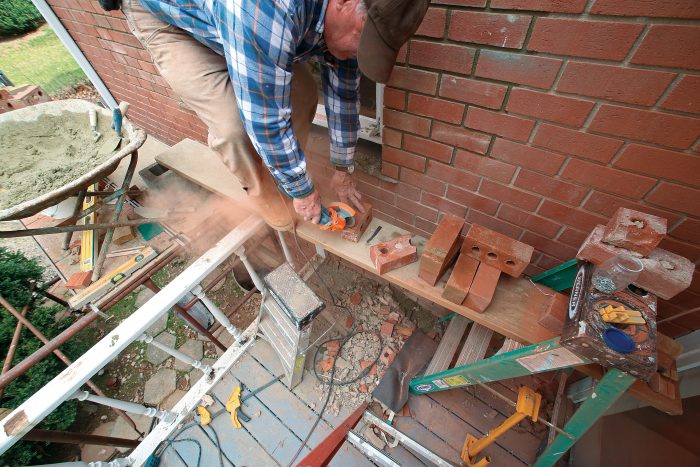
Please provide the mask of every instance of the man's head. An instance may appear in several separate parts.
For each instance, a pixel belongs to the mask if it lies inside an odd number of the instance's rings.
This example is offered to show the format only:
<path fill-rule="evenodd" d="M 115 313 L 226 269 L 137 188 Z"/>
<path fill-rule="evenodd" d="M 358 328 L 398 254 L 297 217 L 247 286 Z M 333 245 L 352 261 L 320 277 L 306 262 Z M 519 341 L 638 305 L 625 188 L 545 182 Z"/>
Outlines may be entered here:
<path fill-rule="evenodd" d="M 328 0 L 328 4 L 326 12 L 324 30 L 324 37 L 328 48 L 331 54 L 340 60 L 356 57 L 361 35 L 367 18 L 367 11 L 363 0 Z"/>
<path fill-rule="evenodd" d="M 328 0 L 324 29 L 325 40 L 331 54 L 340 59 L 347 59 L 357 56 L 360 68 L 365 75 L 376 82 L 385 83 L 389 80 L 399 49 L 416 31 L 426 13 L 430 0 Z"/>

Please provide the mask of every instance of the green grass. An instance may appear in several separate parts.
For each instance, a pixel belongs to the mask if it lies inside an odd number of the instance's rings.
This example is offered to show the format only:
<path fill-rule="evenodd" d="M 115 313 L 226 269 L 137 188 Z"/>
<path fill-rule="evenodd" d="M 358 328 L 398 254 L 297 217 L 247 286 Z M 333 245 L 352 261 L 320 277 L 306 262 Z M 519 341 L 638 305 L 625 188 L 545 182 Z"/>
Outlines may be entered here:
<path fill-rule="evenodd" d="M 34 33 L 0 43 L 0 68 L 15 86 L 30 84 L 41 86 L 49 95 L 87 80 L 86 76 L 49 26 L 44 25 Z"/>

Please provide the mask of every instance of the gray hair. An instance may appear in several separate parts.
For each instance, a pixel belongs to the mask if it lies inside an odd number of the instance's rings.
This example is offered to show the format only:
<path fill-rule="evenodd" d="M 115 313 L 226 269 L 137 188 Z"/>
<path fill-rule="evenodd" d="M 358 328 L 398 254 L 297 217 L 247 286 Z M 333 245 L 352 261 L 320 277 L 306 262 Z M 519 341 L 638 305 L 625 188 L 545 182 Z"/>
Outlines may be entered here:
<path fill-rule="evenodd" d="M 367 16 L 367 8 L 364 0 L 359 0 L 356 7 L 356 13 L 358 16 L 363 17 L 363 18 Z"/>

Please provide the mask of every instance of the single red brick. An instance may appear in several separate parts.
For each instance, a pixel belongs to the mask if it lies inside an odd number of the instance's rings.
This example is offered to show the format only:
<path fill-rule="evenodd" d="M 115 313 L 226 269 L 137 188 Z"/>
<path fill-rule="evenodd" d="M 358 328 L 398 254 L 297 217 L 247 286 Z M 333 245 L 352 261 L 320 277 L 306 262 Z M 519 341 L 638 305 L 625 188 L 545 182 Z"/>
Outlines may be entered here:
<path fill-rule="evenodd" d="M 415 34 L 418 35 L 439 38 L 443 37 L 445 31 L 446 19 L 446 14 L 447 10 L 443 8 L 429 8 L 423 20 Z"/>
<path fill-rule="evenodd" d="M 587 212 L 579 208 L 568 206 L 550 201 L 552 200 L 545 199 L 537 212 L 542 216 L 563 224 L 568 225 L 583 231 L 589 231 L 602 222 L 606 222 L 608 220 L 601 216 Z"/>
<path fill-rule="evenodd" d="M 406 106 L 406 92 L 398 89 L 392 88 L 387 86 L 384 90 L 384 105 L 389 108 L 392 108 L 398 110 L 405 110 Z"/>
<path fill-rule="evenodd" d="M 440 211 L 453 214 L 459 217 L 465 217 L 467 210 L 466 206 L 451 201 L 452 197 L 451 194 L 454 187 L 450 186 L 447 195 L 450 199 L 443 198 L 427 192 L 423 192 L 421 199 L 421 202 L 426 205 L 434 208 Z"/>
<path fill-rule="evenodd" d="M 554 95 L 522 88 L 515 88 L 511 92 L 506 109 L 509 112 L 530 116 L 540 119 L 551 121 L 573 126 L 582 126 L 593 107 L 594 103 L 589 101 Z"/>
<path fill-rule="evenodd" d="M 385 127 L 383 131 L 383 143 L 389 145 L 393 147 L 400 148 L 402 144 L 403 133 L 393 129 Z M 396 176 L 388 175 L 394 178 L 398 178 L 398 168 L 396 168 Z"/>
<path fill-rule="evenodd" d="M 575 229 L 568 227 L 566 227 L 559 236 L 557 240 L 570 246 L 574 247 L 578 249 L 586 239 L 587 234 Z"/>
<path fill-rule="evenodd" d="M 655 65 L 700 70 L 700 56 L 697 52 L 697 46 L 700 42 L 700 28 L 696 25 L 679 25 L 653 24 L 634 54 L 631 59 L 631 63 L 649 65 Z"/>
<path fill-rule="evenodd" d="M 681 80 L 674 88 L 661 104 L 662 108 L 692 113 L 700 113 L 700 76 L 696 75 L 686 75 Z"/>
<path fill-rule="evenodd" d="M 675 77 L 675 73 L 630 68 L 623 66 L 616 66 L 572 61 L 567 63 L 557 86 L 557 91 L 607 99 L 628 103 L 650 106 L 654 105 Z"/>
<path fill-rule="evenodd" d="M 481 50 L 476 68 L 475 76 L 527 85 L 540 88 L 549 89 L 553 83 L 563 60 L 528 55 L 488 50 Z"/>
<path fill-rule="evenodd" d="M 697 184 L 700 171 L 700 158 L 695 156 L 675 151 L 666 150 L 638 144 L 630 144 L 624 148 L 620 156 L 616 160 L 613 166 L 626 170 L 645 174 L 655 177 L 660 177 L 685 183 L 690 185 Z"/>
<path fill-rule="evenodd" d="M 391 77 L 388 83 L 389 86 L 393 86 L 399 88 L 431 95 L 435 94 L 437 88 L 438 76 L 436 73 L 401 67 L 394 67 Z"/>
<path fill-rule="evenodd" d="M 408 109 L 412 113 L 433 118 L 450 123 L 457 124 L 461 123 L 463 118 L 465 105 L 444 100 L 415 94 L 410 94 L 409 98 Z"/>
<path fill-rule="evenodd" d="M 405 150 L 411 151 L 442 162 L 448 163 L 452 160 L 453 147 L 428 139 L 418 137 L 410 134 L 406 134 L 404 139 L 403 146 Z"/>
<path fill-rule="evenodd" d="M 66 288 L 76 289 L 80 289 L 88 287 L 92 282 L 92 270 L 87 272 L 77 272 L 71 275 L 71 276 L 65 284 Z"/>
<path fill-rule="evenodd" d="M 355 292 L 350 298 L 351 305 L 352 304 L 356 306 L 360 304 L 362 300 L 362 296 L 359 292 Z"/>
<path fill-rule="evenodd" d="M 380 329 L 380 334 L 385 337 L 391 337 L 394 327 L 394 323 L 392 323 L 388 321 L 384 321 Z"/>
<path fill-rule="evenodd" d="M 512 142 L 504 139 L 497 138 L 492 148 L 491 155 L 493 157 L 507 162 L 551 175 L 556 174 L 559 170 L 565 159 L 562 155 Z"/>
<path fill-rule="evenodd" d="M 515 186 L 522 188 L 571 205 L 578 205 L 588 192 L 588 188 L 562 181 L 555 178 L 526 170 L 521 169 L 515 181 Z"/>
<path fill-rule="evenodd" d="M 479 265 L 479 261 L 465 254 L 460 254 L 456 263 L 442 293 L 443 298 L 457 304 L 462 304 L 466 298 Z"/>
<path fill-rule="evenodd" d="M 553 238 L 561 228 L 561 224 L 534 214 L 530 212 L 526 212 L 519 209 L 508 204 L 502 204 L 498 212 L 498 217 L 509 222 L 548 237 Z"/>
<path fill-rule="evenodd" d="M 700 190 L 666 182 L 662 182 L 651 194 L 646 197 L 647 202 L 672 210 L 686 213 L 700 218 L 700 203 L 697 202 L 700 198 Z"/>
<path fill-rule="evenodd" d="M 690 218 L 686 218 L 670 232 L 670 235 L 676 238 L 696 244 L 700 244 L 700 221 Z"/>
<path fill-rule="evenodd" d="M 535 122 L 531 120 L 496 112 L 489 111 L 475 107 L 470 107 L 467 112 L 467 116 L 465 122 L 465 126 L 478 130 L 522 141 L 527 141 L 534 126 Z"/>
<path fill-rule="evenodd" d="M 649 292 L 653 293 L 659 297 L 668 300 L 689 287 L 692 281 L 694 265 L 690 260 L 657 247 L 650 254 L 648 258 L 641 258 L 644 268 L 634 284 Z M 598 265 L 619 254 L 628 253 L 628 250 L 604 243 L 603 238 L 605 229 L 604 225 L 599 225 L 588 236 L 578 252 L 577 258 L 588 261 L 594 264 Z"/>
<path fill-rule="evenodd" d="M 667 233 L 667 220 L 665 219 L 642 212 L 624 208 L 619 208 L 614 217 L 610 219 L 603 234 L 603 242 L 627 249 L 638 253 L 646 257 L 656 248 Z"/>
<path fill-rule="evenodd" d="M 644 141 L 679 149 L 688 149 L 700 135 L 700 119 L 652 111 L 636 109 L 605 104 L 598 110 L 590 125 L 589 130 Z"/>
<path fill-rule="evenodd" d="M 539 319 L 537 323 L 558 335 L 561 334 L 566 318 L 568 310 L 569 298 L 568 296 L 560 293 L 555 293 L 547 307 Z"/>
<path fill-rule="evenodd" d="M 680 215 L 666 210 L 656 208 L 631 201 L 618 197 L 596 191 L 593 191 L 584 204 L 583 208 L 592 213 L 598 214 L 610 219 L 619 207 L 625 207 L 650 213 L 667 219 L 670 225 L 674 225 L 681 217 Z M 589 232 L 590 228 L 585 230 Z"/>
<path fill-rule="evenodd" d="M 525 244 L 507 236 L 477 224 L 473 224 L 468 232 L 461 249 L 462 253 L 488 264 L 514 277 L 519 277 L 530 262 L 534 250 L 532 246 Z"/>
<path fill-rule="evenodd" d="M 507 90 L 506 86 L 474 80 L 469 78 L 463 78 L 447 75 L 443 75 L 440 86 L 439 96 L 494 109 L 499 109 L 504 99 Z"/>
<path fill-rule="evenodd" d="M 431 139 L 481 154 L 486 154 L 491 141 L 491 136 L 480 133 L 460 127 L 449 125 L 437 121 L 433 123 Z"/>
<path fill-rule="evenodd" d="M 542 236 L 530 231 L 525 231 L 521 238 L 522 241 L 536 248 L 538 251 L 546 253 L 558 259 L 560 264 L 563 262 L 571 260 L 576 254 L 576 249 L 564 244 Z M 552 266 L 547 266 L 548 270 Z"/>
<path fill-rule="evenodd" d="M 518 238 L 523 234 L 523 229 L 511 224 L 491 215 L 485 214 L 475 209 L 470 209 L 467 218 L 467 222 L 471 224 L 479 224 L 512 238 Z"/>
<path fill-rule="evenodd" d="M 401 175 L 401 181 L 411 184 L 411 185 L 438 195 L 442 196 L 445 194 L 446 186 L 444 182 L 430 177 L 418 172 L 408 169 L 403 169 Z"/>
<path fill-rule="evenodd" d="M 429 119 L 385 108 L 383 112 L 384 118 L 384 123 L 388 126 L 406 132 L 414 133 L 423 136 L 428 136 L 430 132 L 431 122 Z"/>
<path fill-rule="evenodd" d="M 497 286 L 501 271 L 493 266 L 482 262 L 480 263 L 464 304 L 464 306 L 482 314 L 487 308 L 491 302 Z"/>
<path fill-rule="evenodd" d="M 406 234 L 389 241 L 372 245 L 370 248 L 370 256 L 372 263 L 375 267 L 380 275 L 390 271 L 407 265 L 417 260 L 417 250 L 415 246 L 411 244 L 411 234 Z"/>
<path fill-rule="evenodd" d="M 437 210 L 406 198 L 400 197 L 402 196 L 397 196 L 396 205 L 405 211 L 427 220 L 433 222 L 437 221 L 438 217 L 438 212 Z"/>
<path fill-rule="evenodd" d="M 356 209 L 355 222 L 354 226 L 345 228 L 341 233 L 341 238 L 356 243 L 360 240 L 373 218 L 373 206 L 369 203 L 363 202 L 362 204 L 366 211 L 363 213 Z"/>
<path fill-rule="evenodd" d="M 491 0 L 490 7 L 494 9 L 512 9 L 519 10 L 540 11 L 566 13 L 583 13 L 588 0 Z"/>
<path fill-rule="evenodd" d="M 500 203 L 498 201 L 454 186 L 448 186 L 447 198 L 462 204 L 466 207 L 472 208 L 494 216 Z"/>
<path fill-rule="evenodd" d="M 484 179 L 481 184 L 479 191 L 484 196 L 504 202 L 512 204 L 526 210 L 534 211 L 540 202 L 541 197 L 498 183 L 494 182 L 490 180 Z"/>
<path fill-rule="evenodd" d="M 609 60 L 623 60 L 644 28 L 644 24 L 606 21 L 587 21 L 579 19 L 569 19 L 538 17 L 528 44 L 528 50 L 571 56 L 576 56 Z"/>
<path fill-rule="evenodd" d="M 564 178 L 597 188 L 601 190 L 629 197 L 641 198 L 657 183 L 657 179 L 633 174 L 623 171 L 576 159 L 571 159 L 560 176 Z"/>
<path fill-rule="evenodd" d="M 591 9 L 591 14 L 606 15 L 659 17 L 700 19 L 700 4 L 694 0 L 657 0 L 653 2 L 641 2 L 637 0 L 596 0 Z"/>
<path fill-rule="evenodd" d="M 543 123 L 538 128 L 533 139 L 532 144 L 561 152 L 604 163 L 609 162 L 623 144 L 623 141 L 601 136 L 588 134 L 581 131 L 561 127 Z"/>
<path fill-rule="evenodd" d="M 466 11 L 454 10 L 451 16 L 448 36 L 451 40 L 511 48 L 522 48 L 531 20 L 530 16 L 523 15 L 487 13 L 475 11 Z"/>
<path fill-rule="evenodd" d="M 464 46 L 449 44 L 437 43 L 415 40 L 410 41 L 410 47 L 409 64 L 423 67 L 432 68 L 442 71 L 451 71 L 456 73 L 465 74 L 470 73 L 474 56 L 474 49 Z"/>
<path fill-rule="evenodd" d="M 482 175 L 503 182 L 509 182 L 515 172 L 516 167 L 512 165 L 484 156 L 461 150 L 458 150 L 455 157 L 454 166 L 465 169 L 471 173 Z"/>
<path fill-rule="evenodd" d="M 419 156 L 411 153 L 387 146 L 382 146 L 382 160 L 415 170 L 421 172 L 425 171 L 426 161 L 425 157 Z"/>
<path fill-rule="evenodd" d="M 465 223 L 464 218 L 459 218 L 453 215 L 447 214 L 442 217 L 437 228 L 426 245 L 420 259 L 419 277 L 431 285 L 435 285 L 440 279 L 446 270 L 451 264 L 459 251 L 461 236 L 460 238 L 461 231 Z"/>
<path fill-rule="evenodd" d="M 446 182 L 450 184 L 466 188 L 472 190 L 476 190 L 480 181 L 480 177 L 468 172 L 460 170 L 456 168 L 429 160 L 428 162 L 427 175 Z"/>

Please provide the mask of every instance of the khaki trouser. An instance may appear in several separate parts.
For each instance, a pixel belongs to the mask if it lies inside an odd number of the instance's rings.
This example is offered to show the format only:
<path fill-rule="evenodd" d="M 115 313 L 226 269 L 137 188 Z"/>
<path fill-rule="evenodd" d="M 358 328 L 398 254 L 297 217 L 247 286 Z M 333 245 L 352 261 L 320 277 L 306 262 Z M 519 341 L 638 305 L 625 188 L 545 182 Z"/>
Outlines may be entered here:
<path fill-rule="evenodd" d="M 253 205 L 270 226 L 279 230 L 290 230 L 294 224 L 293 211 L 286 197 L 278 190 L 276 182 L 262 162 L 251 142 L 243 126 L 224 57 L 200 43 L 183 30 L 162 21 L 148 11 L 136 0 L 123 0 L 122 9 L 132 32 L 151 55 L 159 72 L 172 88 L 209 128 L 208 142 L 211 149 L 218 154 L 228 168 L 246 190 Z M 318 101 L 316 84 L 307 64 L 295 64 L 293 70 L 291 97 L 292 109 L 292 125 L 301 147 L 305 147 Z"/>

